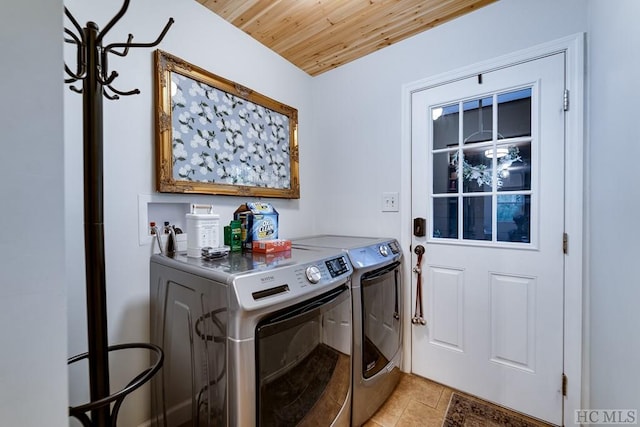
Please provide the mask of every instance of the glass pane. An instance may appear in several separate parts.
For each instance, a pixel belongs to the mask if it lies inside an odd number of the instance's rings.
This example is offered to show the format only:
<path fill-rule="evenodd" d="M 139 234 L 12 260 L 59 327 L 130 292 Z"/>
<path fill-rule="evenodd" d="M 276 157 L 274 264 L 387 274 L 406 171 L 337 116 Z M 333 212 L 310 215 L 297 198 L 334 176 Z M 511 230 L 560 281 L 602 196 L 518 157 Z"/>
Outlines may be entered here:
<path fill-rule="evenodd" d="M 503 145 L 497 147 L 497 167 L 498 179 L 497 186 L 499 191 L 510 191 L 531 190 L 531 142 L 528 141 L 515 144 Z"/>
<path fill-rule="evenodd" d="M 530 217 L 531 195 L 499 195 L 497 199 L 497 240 L 505 242 L 519 242 L 530 243 Z"/>
<path fill-rule="evenodd" d="M 438 194 L 456 192 L 457 190 L 457 177 L 455 164 L 451 160 L 455 153 L 450 152 L 448 153 L 437 153 L 433 155 L 433 193 Z"/>
<path fill-rule="evenodd" d="M 463 197 L 463 221 L 464 239 L 473 240 L 492 240 L 492 196 L 482 196 L 480 197 Z"/>
<path fill-rule="evenodd" d="M 531 88 L 527 88 L 516 91 L 498 95 L 497 99 L 498 105 L 498 139 L 527 136 L 531 136 Z"/>
<path fill-rule="evenodd" d="M 492 122 L 493 100 L 491 96 L 486 98 L 468 101 L 463 104 L 463 140 L 465 144 L 474 143 L 492 140 Z"/>
<path fill-rule="evenodd" d="M 433 238 L 445 238 L 458 239 L 458 197 L 435 198 L 433 201 Z"/>
<path fill-rule="evenodd" d="M 433 149 L 437 150 L 458 145 L 459 127 L 459 108 L 458 104 L 454 104 L 446 106 L 431 108 L 431 115 L 433 126 Z"/>
<path fill-rule="evenodd" d="M 488 192 L 492 191 L 492 159 L 487 154 L 492 152 L 490 147 L 483 147 L 481 148 L 468 148 L 463 151 L 463 164 L 462 168 L 463 182 L 463 192 Z"/>

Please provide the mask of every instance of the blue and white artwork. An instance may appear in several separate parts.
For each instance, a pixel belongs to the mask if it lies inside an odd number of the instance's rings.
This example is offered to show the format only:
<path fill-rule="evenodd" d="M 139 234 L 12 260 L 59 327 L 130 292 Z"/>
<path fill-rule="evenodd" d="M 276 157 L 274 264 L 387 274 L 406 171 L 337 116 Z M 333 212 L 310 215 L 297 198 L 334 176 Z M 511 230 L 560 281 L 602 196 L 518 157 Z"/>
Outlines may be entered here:
<path fill-rule="evenodd" d="M 177 181 L 188 181 L 251 186 L 279 189 L 291 189 L 290 164 L 290 118 L 285 115 L 232 94 L 173 72 L 171 78 L 173 178 Z"/>

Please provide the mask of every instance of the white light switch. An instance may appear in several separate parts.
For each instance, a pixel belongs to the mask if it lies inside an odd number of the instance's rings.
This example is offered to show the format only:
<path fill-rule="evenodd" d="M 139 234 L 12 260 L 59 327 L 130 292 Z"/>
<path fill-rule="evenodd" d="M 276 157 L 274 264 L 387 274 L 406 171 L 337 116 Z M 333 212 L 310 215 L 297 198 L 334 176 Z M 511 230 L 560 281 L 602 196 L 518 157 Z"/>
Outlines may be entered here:
<path fill-rule="evenodd" d="M 382 192 L 382 212 L 395 212 L 399 211 L 399 196 L 398 192 Z"/>

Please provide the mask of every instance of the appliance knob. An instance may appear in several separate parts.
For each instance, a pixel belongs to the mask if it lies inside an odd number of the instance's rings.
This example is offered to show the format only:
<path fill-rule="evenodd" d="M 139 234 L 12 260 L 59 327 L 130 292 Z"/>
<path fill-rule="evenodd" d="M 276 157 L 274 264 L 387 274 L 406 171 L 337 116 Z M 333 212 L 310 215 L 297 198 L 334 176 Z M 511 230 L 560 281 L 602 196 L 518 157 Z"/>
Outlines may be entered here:
<path fill-rule="evenodd" d="M 313 265 L 306 268 L 305 272 L 306 276 L 309 282 L 313 283 L 314 284 L 318 283 L 321 279 L 321 274 L 320 269 L 315 265 Z"/>
<path fill-rule="evenodd" d="M 382 256 L 387 257 L 389 255 L 387 246 L 383 245 L 382 244 L 379 248 L 379 252 Z"/>

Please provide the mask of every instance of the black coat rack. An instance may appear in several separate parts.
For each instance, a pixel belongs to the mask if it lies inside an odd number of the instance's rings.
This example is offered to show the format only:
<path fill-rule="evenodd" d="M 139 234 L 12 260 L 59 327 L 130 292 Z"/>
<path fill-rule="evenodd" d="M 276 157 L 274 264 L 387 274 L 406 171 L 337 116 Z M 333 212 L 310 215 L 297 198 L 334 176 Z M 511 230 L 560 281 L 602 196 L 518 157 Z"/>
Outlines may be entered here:
<path fill-rule="evenodd" d="M 162 349 L 146 342 L 108 346 L 104 240 L 103 205 L 103 96 L 111 100 L 117 100 L 121 96 L 139 94 L 140 90 L 121 91 L 112 86 L 119 74 L 115 71 L 109 72 L 108 61 L 109 54 L 125 57 L 130 48 L 148 48 L 158 46 L 175 20 L 170 18 L 158 38 L 153 43 L 132 43 L 133 35 L 129 34 L 127 42 L 109 44 L 103 47 L 104 37 L 126 13 L 131 0 L 125 0 L 120 10 L 100 32 L 95 22 L 88 22 L 83 29 L 65 6 L 65 15 L 73 25 L 72 29 L 64 28 L 66 42 L 77 46 L 77 63 L 75 73 L 65 63 L 66 84 L 82 81 L 82 89 L 70 85 L 70 89 L 83 95 L 84 210 L 85 257 L 88 352 L 73 357 L 68 360 L 69 364 L 88 358 L 89 365 L 90 403 L 69 408 L 69 415 L 79 419 L 83 426 L 116 427 L 118 411 L 125 397 L 148 381 L 160 369 L 163 359 Z M 124 389 L 111 394 L 109 383 L 109 352 L 126 349 L 147 349 L 156 355 L 154 364 L 133 379 Z"/>

